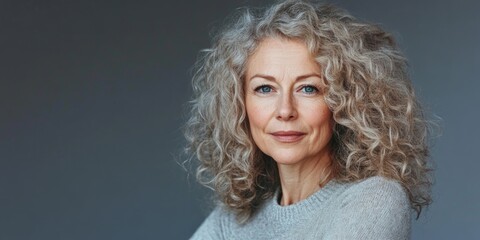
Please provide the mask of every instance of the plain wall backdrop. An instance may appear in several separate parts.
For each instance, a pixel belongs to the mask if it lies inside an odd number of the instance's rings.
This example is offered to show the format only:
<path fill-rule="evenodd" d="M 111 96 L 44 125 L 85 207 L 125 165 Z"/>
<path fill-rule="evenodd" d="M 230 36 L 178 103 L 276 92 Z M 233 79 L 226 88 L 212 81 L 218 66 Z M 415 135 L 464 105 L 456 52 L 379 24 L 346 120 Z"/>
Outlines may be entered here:
<path fill-rule="evenodd" d="M 180 156 L 184 142 L 181 128 L 185 118 L 185 108 L 191 94 L 190 71 L 199 51 L 210 46 L 210 31 L 222 25 L 222 21 L 238 7 L 267 5 L 272 1 L 92 1 L 61 1 L 1 0 L 0 8 L 0 240 L 22 239 L 188 239 L 210 211 L 206 201 L 211 192 L 197 185 L 193 174 L 189 174 L 177 163 L 183 160 Z M 436 182 L 433 189 L 434 204 L 413 225 L 412 239 L 480 239 L 480 189 L 478 185 L 480 162 L 478 155 L 480 130 L 479 125 L 480 81 L 480 2 L 473 0 L 427 0 L 423 1 L 367 0 L 334 0 L 336 4 L 359 18 L 380 24 L 393 33 L 409 60 L 412 79 L 420 97 L 429 110 L 442 118 L 443 134 L 436 142 L 432 152 L 436 168 Z"/>

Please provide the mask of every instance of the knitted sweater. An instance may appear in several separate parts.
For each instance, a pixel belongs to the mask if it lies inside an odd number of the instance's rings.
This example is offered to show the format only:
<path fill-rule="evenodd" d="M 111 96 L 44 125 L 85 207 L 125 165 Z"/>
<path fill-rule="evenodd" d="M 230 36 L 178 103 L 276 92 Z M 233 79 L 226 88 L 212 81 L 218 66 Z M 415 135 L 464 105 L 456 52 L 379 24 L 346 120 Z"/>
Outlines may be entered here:
<path fill-rule="evenodd" d="M 332 180 L 321 189 L 307 198 L 292 205 L 282 206 L 278 203 L 278 191 L 273 198 L 265 201 L 255 214 L 247 223 L 240 225 L 235 221 L 235 215 L 221 206 L 217 206 L 190 239 L 196 240 L 225 239 L 247 239 L 251 240 L 260 239 L 390 239 L 410 239 L 411 219 L 410 204 L 405 191 L 398 182 L 376 176 L 354 183 L 342 184 Z"/>

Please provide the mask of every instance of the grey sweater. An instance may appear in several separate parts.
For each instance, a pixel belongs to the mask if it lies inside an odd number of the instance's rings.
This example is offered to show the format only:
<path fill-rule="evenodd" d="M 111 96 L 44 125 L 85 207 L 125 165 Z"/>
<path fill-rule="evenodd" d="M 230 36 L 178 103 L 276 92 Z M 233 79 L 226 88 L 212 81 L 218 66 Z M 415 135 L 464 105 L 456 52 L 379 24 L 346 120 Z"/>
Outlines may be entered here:
<path fill-rule="evenodd" d="M 281 206 L 278 202 L 278 191 L 272 199 L 267 200 L 249 221 L 243 225 L 239 225 L 235 220 L 235 215 L 218 205 L 192 236 L 192 240 L 203 239 L 297 239 L 410 239 L 411 217 L 410 204 L 406 193 L 399 183 L 382 177 L 372 177 L 356 183 L 342 184 L 332 180 L 321 189 L 302 201 L 288 206 Z"/>

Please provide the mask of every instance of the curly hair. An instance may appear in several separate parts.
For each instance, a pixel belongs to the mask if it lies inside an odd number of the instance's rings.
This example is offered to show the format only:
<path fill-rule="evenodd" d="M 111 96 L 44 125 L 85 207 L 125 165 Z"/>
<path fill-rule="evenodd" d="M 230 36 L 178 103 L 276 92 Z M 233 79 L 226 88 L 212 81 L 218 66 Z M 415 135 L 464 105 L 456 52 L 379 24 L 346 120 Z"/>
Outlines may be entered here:
<path fill-rule="evenodd" d="M 272 197 L 280 182 L 275 161 L 260 151 L 251 137 L 244 101 L 243 79 L 247 61 L 262 40 L 268 37 L 300 40 L 304 42 L 322 69 L 322 73 L 327 85 L 325 100 L 332 112 L 335 123 L 331 145 L 333 150 L 332 175 L 335 180 L 341 182 L 353 182 L 373 176 L 381 176 L 398 181 L 406 190 L 412 207 L 417 213 L 417 219 L 423 208 L 431 203 L 430 190 L 432 183 L 428 141 L 431 133 L 430 123 L 416 97 L 408 75 L 406 60 L 396 45 L 392 36 L 376 25 L 360 21 L 337 7 L 304 1 L 284 1 L 275 4 L 269 8 L 255 11 L 244 9 L 234 16 L 232 22 L 216 34 L 212 48 L 203 50 L 196 64 L 193 79 L 194 98 L 191 102 L 190 117 L 185 126 L 185 134 L 188 144 L 186 149 L 192 158 L 198 158 L 197 179 L 203 184 L 215 190 L 220 201 L 235 213 L 240 224 L 246 222 L 264 200 Z"/>

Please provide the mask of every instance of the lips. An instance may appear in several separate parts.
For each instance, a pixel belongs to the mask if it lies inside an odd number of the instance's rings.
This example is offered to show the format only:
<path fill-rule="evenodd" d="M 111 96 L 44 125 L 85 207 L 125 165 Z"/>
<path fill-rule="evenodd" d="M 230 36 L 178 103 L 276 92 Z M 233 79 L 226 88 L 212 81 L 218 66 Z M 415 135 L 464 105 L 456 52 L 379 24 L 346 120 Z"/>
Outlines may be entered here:
<path fill-rule="evenodd" d="M 278 131 L 271 133 L 271 134 L 275 140 L 276 140 L 283 143 L 291 143 L 299 141 L 307 134 L 303 132 L 293 131 Z"/>

